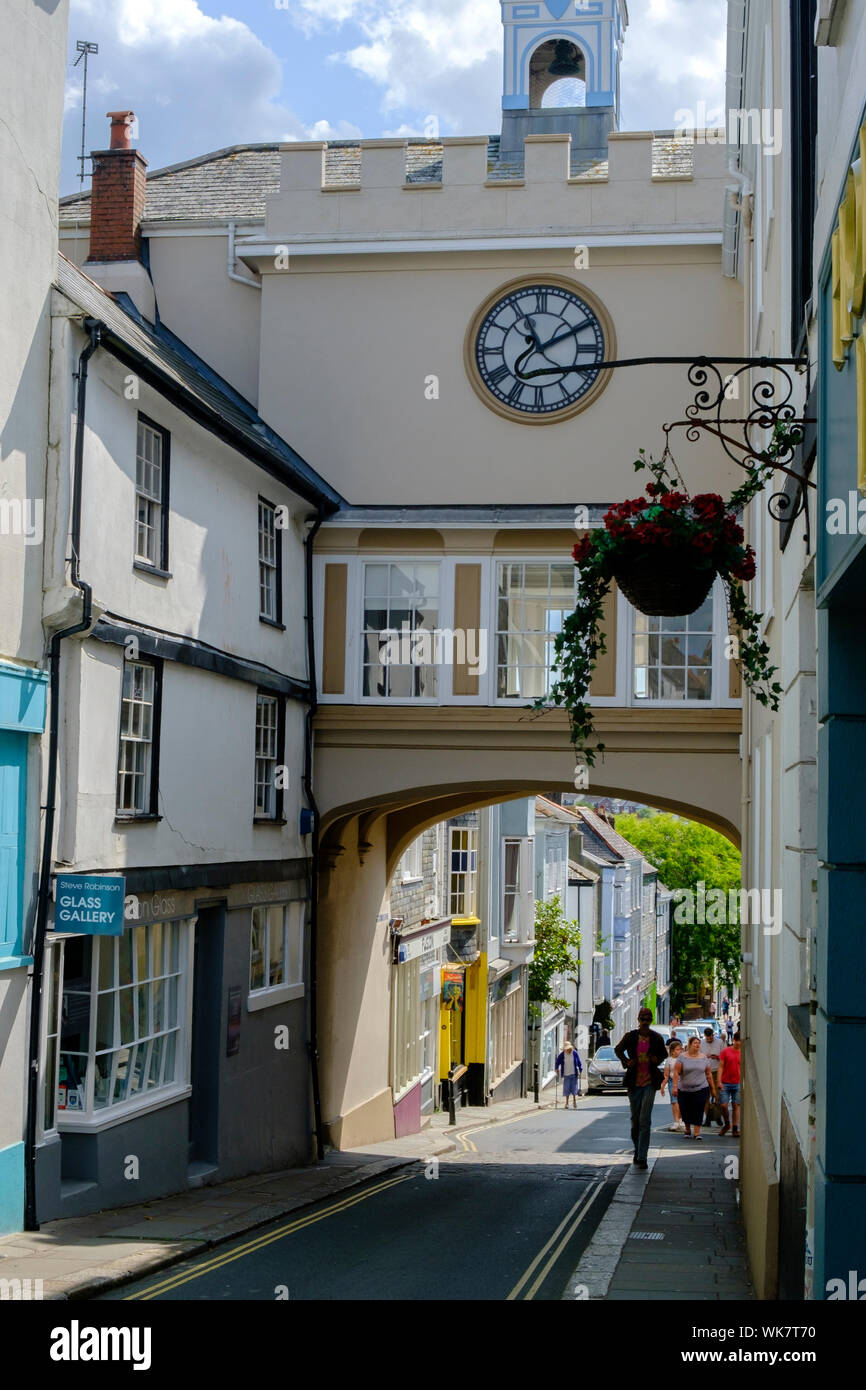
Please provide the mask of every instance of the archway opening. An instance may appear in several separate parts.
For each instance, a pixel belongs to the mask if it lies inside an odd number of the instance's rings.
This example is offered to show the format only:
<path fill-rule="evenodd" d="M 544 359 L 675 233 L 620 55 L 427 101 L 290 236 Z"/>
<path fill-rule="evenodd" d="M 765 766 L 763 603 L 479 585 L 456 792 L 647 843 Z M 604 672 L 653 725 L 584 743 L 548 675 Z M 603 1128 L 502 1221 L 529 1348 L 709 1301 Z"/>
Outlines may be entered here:
<path fill-rule="evenodd" d="M 529 74 L 529 101 L 531 109 L 585 105 L 586 63 L 584 54 L 576 45 L 566 39 L 550 39 L 538 46 L 531 56 Z"/>

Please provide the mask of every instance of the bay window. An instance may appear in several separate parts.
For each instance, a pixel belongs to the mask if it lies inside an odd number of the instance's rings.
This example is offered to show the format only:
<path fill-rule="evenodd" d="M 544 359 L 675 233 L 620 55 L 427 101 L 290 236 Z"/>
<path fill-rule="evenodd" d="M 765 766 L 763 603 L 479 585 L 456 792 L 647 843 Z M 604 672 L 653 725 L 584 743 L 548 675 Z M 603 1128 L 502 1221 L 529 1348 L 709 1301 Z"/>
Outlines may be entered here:
<path fill-rule="evenodd" d="M 75 1121 L 91 1122 L 149 1105 L 152 1101 L 179 1091 L 189 1082 L 187 1052 L 188 982 L 191 974 L 192 918 L 126 927 L 121 937 L 72 936 L 52 941 L 49 954 L 45 1028 L 43 1128 L 63 1127 Z"/>

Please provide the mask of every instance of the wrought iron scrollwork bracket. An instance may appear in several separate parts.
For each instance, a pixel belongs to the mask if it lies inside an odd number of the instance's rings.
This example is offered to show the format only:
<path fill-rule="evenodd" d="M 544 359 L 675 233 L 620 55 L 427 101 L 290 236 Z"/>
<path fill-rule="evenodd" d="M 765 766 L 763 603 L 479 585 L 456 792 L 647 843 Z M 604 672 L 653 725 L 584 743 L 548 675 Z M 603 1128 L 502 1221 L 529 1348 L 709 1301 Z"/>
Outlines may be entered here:
<path fill-rule="evenodd" d="M 765 468 L 793 480 L 794 488 L 772 493 L 767 500 L 768 510 L 776 521 L 790 523 L 805 509 L 808 545 L 809 515 L 806 505 L 807 489 L 816 485 L 791 467 L 807 425 L 815 421 L 799 415 L 793 403 L 794 372 L 807 373 L 806 397 L 809 393 L 809 363 L 807 358 L 733 357 L 696 357 L 658 357 L 626 359 L 598 364 L 600 369 L 647 365 L 687 365 L 689 383 L 695 390 L 694 400 L 686 408 L 686 419 L 663 425 L 667 445 L 673 430 L 685 429 L 688 441 L 697 442 L 705 432 L 717 438 L 728 457 L 742 469 Z M 749 413 L 738 418 L 723 414 L 726 407 L 743 397 Z M 779 438 L 778 426 L 800 432 L 800 439 Z M 766 441 L 767 430 L 775 437 L 774 451 L 770 455 Z M 756 379 L 749 383 L 746 373 L 756 372 Z"/>

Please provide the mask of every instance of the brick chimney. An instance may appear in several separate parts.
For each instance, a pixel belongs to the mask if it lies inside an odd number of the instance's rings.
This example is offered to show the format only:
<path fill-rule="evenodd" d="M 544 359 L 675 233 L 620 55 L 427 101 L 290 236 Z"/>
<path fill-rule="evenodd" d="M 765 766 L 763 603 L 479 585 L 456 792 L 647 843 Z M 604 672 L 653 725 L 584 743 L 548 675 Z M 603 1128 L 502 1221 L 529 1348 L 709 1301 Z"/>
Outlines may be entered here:
<path fill-rule="evenodd" d="M 134 119 L 133 111 L 124 110 L 107 113 L 111 122 L 110 149 L 92 152 L 92 178 L 90 248 L 86 264 L 139 260 L 141 248 L 141 224 L 145 207 L 147 162 L 139 152 L 131 147 L 131 124 Z"/>

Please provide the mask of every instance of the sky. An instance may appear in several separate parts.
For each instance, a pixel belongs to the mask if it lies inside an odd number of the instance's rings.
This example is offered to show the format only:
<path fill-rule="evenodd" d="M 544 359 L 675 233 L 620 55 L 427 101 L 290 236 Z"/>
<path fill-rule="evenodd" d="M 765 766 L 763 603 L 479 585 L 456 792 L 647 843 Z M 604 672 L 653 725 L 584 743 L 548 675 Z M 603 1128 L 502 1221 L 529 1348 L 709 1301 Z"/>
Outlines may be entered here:
<path fill-rule="evenodd" d="M 153 170 L 233 144 L 298 139 L 329 139 L 429 133 L 435 127 L 441 135 L 494 134 L 500 127 L 502 33 L 499 0 L 206 0 L 71 0 L 61 192 L 77 191 L 81 140 L 81 65 L 74 67 L 76 39 L 97 42 L 100 52 L 88 60 L 86 151 L 108 147 L 108 109 L 133 109 L 138 117 L 138 146 Z M 622 70 L 622 129 L 671 129 L 682 110 L 721 109 L 724 93 L 726 0 L 630 0 Z"/>

